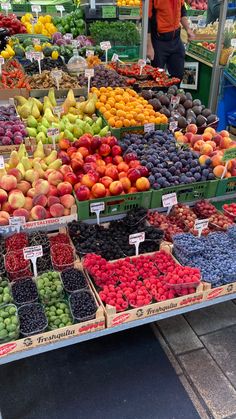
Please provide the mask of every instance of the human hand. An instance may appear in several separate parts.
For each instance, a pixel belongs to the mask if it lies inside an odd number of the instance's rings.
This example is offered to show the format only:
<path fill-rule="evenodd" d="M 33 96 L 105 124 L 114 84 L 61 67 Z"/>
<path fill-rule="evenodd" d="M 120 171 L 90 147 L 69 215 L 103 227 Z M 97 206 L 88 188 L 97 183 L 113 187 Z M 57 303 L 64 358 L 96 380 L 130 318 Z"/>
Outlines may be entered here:
<path fill-rule="evenodd" d="M 188 29 L 187 32 L 188 40 L 189 42 L 195 38 L 195 36 L 194 32 L 190 29 Z"/>
<path fill-rule="evenodd" d="M 152 43 L 150 40 L 147 44 L 147 58 L 149 58 L 152 62 L 154 58 L 154 50 L 152 44 Z"/>

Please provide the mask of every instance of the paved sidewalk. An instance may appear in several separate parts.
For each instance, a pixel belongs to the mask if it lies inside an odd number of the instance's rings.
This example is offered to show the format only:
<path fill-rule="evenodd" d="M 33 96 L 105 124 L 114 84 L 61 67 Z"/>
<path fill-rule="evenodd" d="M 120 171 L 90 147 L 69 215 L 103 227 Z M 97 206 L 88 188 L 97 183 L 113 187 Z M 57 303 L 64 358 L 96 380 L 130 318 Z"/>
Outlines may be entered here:
<path fill-rule="evenodd" d="M 167 354 L 194 404 L 201 418 L 228 419 L 236 419 L 236 301 L 230 301 L 180 316 L 160 321 L 154 325 L 155 333 Z"/>

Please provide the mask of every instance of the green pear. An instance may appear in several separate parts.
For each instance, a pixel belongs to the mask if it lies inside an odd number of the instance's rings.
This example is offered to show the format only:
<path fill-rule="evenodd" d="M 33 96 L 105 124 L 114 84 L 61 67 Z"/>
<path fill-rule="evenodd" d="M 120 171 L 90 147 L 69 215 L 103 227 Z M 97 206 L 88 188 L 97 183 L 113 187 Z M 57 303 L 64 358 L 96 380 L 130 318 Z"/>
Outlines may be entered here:
<path fill-rule="evenodd" d="M 100 126 L 100 129 L 102 129 L 102 127 L 103 121 L 101 117 L 98 117 L 96 121 L 96 124 Z"/>
<path fill-rule="evenodd" d="M 64 121 L 60 121 L 59 124 L 59 129 L 60 131 L 64 131 L 65 129 L 65 125 Z"/>
<path fill-rule="evenodd" d="M 43 132 L 41 132 L 37 134 L 36 139 L 37 142 L 41 141 L 44 145 L 45 144 L 47 143 L 47 139 L 45 133 Z"/>
<path fill-rule="evenodd" d="M 97 134 L 100 132 L 101 128 L 99 124 L 96 123 L 98 122 L 94 123 L 91 127 L 95 136 Z"/>
<path fill-rule="evenodd" d="M 70 123 L 75 123 L 76 119 L 77 119 L 77 115 L 76 115 L 69 113 L 68 112 L 67 116 Z"/>
<path fill-rule="evenodd" d="M 44 127 L 49 128 L 50 126 L 50 125 L 46 118 L 44 116 L 41 121 L 41 123 Z"/>
<path fill-rule="evenodd" d="M 84 121 L 90 125 L 92 125 L 94 121 L 93 120 L 93 119 L 88 116 L 85 116 L 84 119 Z"/>
<path fill-rule="evenodd" d="M 36 119 L 33 115 L 30 115 L 27 119 L 27 126 L 31 128 L 37 128 L 38 124 L 38 123 Z"/>
<path fill-rule="evenodd" d="M 100 131 L 99 136 L 101 137 L 105 137 L 103 136 L 107 135 L 108 131 L 109 131 L 109 127 L 107 126 L 106 126 Z"/>
<path fill-rule="evenodd" d="M 82 129 L 78 126 L 75 125 L 74 128 L 73 133 L 75 137 L 76 138 L 80 138 L 83 134 L 84 133 Z"/>
<path fill-rule="evenodd" d="M 80 119 L 77 119 L 76 122 L 77 127 L 78 126 L 83 130 L 86 124 L 86 122 Z"/>
<path fill-rule="evenodd" d="M 29 136 L 32 137 L 36 137 L 37 136 L 37 132 L 36 128 L 27 127 L 27 129 L 26 127 Z"/>
<path fill-rule="evenodd" d="M 86 123 L 84 129 L 84 133 L 91 133 L 89 134 L 94 135 L 93 131 L 91 127 L 88 123 Z"/>
<path fill-rule="evenodd" d="M 37 129 L 38 133 L 43 132 L 46 136 L 47 134 L 47 130 L 49 129 L 44 126 L 45 125 L 40 124 Z"/>
<path fill-rule="evenodd" d="M 74 137 L 72 133 L 72 132 L 67 129 L 64 131 L 65 138 L 71 141 L 74 141 Z"/>
<path fill-rule="evenodd" d="M 66 123 L 65 126 L 66 130 L 70 131 L 72 134 L 74 127 L 74 125 L 70 123 Z"/>

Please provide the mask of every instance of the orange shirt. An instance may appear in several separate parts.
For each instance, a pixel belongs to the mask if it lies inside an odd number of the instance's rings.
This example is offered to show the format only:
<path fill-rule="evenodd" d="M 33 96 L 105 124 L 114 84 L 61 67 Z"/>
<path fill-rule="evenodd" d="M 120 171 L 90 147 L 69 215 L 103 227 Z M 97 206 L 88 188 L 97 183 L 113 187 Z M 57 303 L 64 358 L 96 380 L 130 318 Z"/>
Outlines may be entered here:
<path fill-rule="evenodd" d="M 162 33 L 171 32 L 176 30 L 180 27 L 181 13 L 181 9 L 184 4 L 184 0 L 149 0 L 149 18 L 151 18 L 153 14 L 153 10 L 155 10 L 156 15 L 157 29 L 158 33 Z"/>

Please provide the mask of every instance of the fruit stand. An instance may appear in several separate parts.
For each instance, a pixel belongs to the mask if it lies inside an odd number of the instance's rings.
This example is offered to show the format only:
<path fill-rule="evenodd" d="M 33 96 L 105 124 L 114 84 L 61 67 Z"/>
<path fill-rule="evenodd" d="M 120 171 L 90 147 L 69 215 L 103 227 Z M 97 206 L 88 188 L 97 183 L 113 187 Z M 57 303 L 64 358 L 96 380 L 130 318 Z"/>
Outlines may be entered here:
<path fill-rule="evenodd" d="M 227 128 L 226 118 L 234 106 L 227 107 L 223 98 L 217 115 L 207 104 L 205 93 L 209 87 L 204 69 L 199 87 L 203 95 L 178 88 L 179 79 L 172 78 L 162 69 L 156 69 L 140 58 L 140 33 L 135 22 L 140 4 L 133 0 L 117 2 L 118 12 L 114 15 L 114 5 L 102 5 L 102 17 L 86 18 L 86 5 L 66 4 L 49 13 L 53 4 L 27 8 L 22 5 L 20 18 L 8 11 L 0 15 L 1 24 L 10 32 L 3 34 L 4 41 L 0 53 L 0 248 L 0 364 L 45 352 L 191 311 L 236 298 L 236 267 L 234 257 L 236 246 L 236 143 Z M 208 52 L 198 60 L 214 70 L 213 40 L 199 40 L 188 51 L 191 61 L 202 47 Z M 235 90 L 233 55 L 225 73 L 224 95 L 228 95 L 227 87 L 229 82 Z M 205 1 L 194 1 L 190 7 L 205 11 Z M 212 64 L 206 61 L 210 53 Z M 136 6 L 136 15 L 131 11 Z"/>

